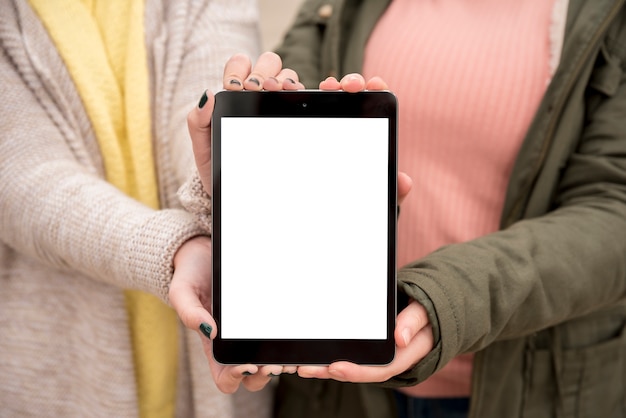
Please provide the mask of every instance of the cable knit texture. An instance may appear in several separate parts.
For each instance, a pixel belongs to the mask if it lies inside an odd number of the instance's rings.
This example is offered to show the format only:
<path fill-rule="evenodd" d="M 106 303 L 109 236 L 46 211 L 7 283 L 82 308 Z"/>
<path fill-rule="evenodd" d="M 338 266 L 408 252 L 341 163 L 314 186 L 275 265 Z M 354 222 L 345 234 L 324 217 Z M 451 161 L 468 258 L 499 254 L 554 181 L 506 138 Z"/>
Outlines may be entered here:
<path fill-rule="evenodd" d="M 167 301 L 173 255 L 184 241 L 195 235 L 210 233 L 194 215 L 182 209 L 176 193 L 193 164 L 185 118 L 205 88 L 220 89 L 223 63 L 235 52 L 258 54 L 257 8 L 253 1 L 175 1 L 147 0 L 145 15 L 146 40 L 150 81 L 153 143 L 161 204 L 166 210 L 156 211 L 132 199 L 104 181 L 103 162 L 92 127 L 72 80 L 40 21 L 24 0 L 0 0 L 0 90 L 2 119 L 0 125 L 0 359 L 2 383 L 0 416 L 41 417 L 135 417 L 138 413 L 132 352 L 123 289 L 140 289 Z M 178 417 L 244 417 L 253 408 L 256 416 L 269 416 L 269 393 L 222 395 L 214 385 L 196 332 L 182 332 L 177 404 Z"/>

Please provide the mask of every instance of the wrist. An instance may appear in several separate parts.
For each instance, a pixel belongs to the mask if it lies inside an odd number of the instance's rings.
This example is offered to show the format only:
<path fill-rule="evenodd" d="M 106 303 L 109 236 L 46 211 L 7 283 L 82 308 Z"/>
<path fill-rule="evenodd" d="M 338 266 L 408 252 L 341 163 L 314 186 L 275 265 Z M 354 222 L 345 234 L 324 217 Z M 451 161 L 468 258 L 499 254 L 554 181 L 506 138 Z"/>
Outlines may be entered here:
<path fill-rule="evenodd" d="M 196 251 L 207 252 L 210 254 L 211 250 L 211 238 L 203 235 L 199 235 L 191 238 L 183 243 L 179 248 L 174 255 L 173 261 L 173 265 L 174 269 L 178 266 L 187 258 L 198 252 Z"/>

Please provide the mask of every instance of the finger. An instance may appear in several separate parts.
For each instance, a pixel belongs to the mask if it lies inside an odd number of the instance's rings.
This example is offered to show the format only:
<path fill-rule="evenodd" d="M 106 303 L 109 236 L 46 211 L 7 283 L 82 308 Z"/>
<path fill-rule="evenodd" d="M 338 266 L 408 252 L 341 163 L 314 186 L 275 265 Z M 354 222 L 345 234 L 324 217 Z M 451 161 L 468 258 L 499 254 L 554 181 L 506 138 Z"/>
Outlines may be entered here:
<path fill-rule="evenodd" d="M 329 379 L 333 377 L 328 373 L 328 367 L 318 366 L 299 366 L 297 370 L 298 375 L 303 378 Z"/>
<path fill-rule="evenodd" d="M 265 52 L 259 56 L 259 57 L 248 77 L 244 80 L 243 85 L 245 89 L 257 91 L 262 89 L 265 81 L 266 80 L 271 77 L 275 77 L 281 71 L 282 65 L 282 60 L 275 52 Z"/>
<path fill-rule="evenodd" d="M 394 334 L 395 342 L 398 347 L 407 347 L 413 338 L 425 327 L 429 325 L 429 321 L 426 310 L 422 305 L 415 301 L 413 301 L 397 315 L 396 324 Z"/>
<path fill-rule="evenodd" d="M 269 91 L 278 91 L 282 90 L 282 82 L 277 79 L 279 78 L 272 76 L 267 78 L 266 78 L 262 86 L 263 89 Z"/>
<path fill-rule="evenodd" d="M 418 362 L 432 350 L 433 346 L 432 330 L 429 325 L 419 332 L 406 348 L 398 348 L 394 360 L 388 366 L 362 366 L 347 362 L 339 362 L 331 364 L 328 368 L 329 375 L 335 380 L 359 383 L 372 382 L 383 382 L 406 371 Z"/>
<path fill-rule="evenodd" d="M 328 91 L 339 90 L 341 89 L 341 85 L 338 80 L 334 77 L 329 77 L 319 83 L 319 89 Z"/>
<path fill-rule="evenodd" d="M 282 373 L 285 374 L 292 374 L 297 373 L 298 367 L 296 366 L 284 366 L 283 369 Z"/>
<path fill-rule="evenodd" d="M 252 392 L 258 391 L 264 388 L 272 379 L 274 377 L 280 376 L 282 370 L 282 366 L 273 365 L 271 366 L 264 366 L 260 367 L 257 373 L 253 375 L 247 377 L 243 380 L 243 384 L 246 389 Z"/>
<path fill-rule="evenodd" d="M 365 81 L 362 75 L 356 73 L 352 73 L 347 75 L 343 77 L 341 81 L 340 80 L 341 87 L 344 91 L 353 93 L 361 91 L 365 89 Z"/>
<path fill-rule="evenodd" d="M 215 99 L 212 93 L 207 90 L 203 94 L 197 106 L 188 113 L 187 120 L 188 128 L 191 139 L 195 161 L 204 187 L 208 193 L 211 189 L 211 118 L 214 106 Z"/>
<path fill-rule="evenodd" d="M 226 366 L 218 363 L 215 359 L 212 352 L 212 341 L 204 336 L 202 338 L 202 345 L 204 353 L 209 362 L 210 369 L 213 380 L 220 391 L 227 394 L 231 394 L 236 391 L 247 376 L 251 376 L 257 373 L 258 367 L 250 364 L 231 366 Z"/>
<path fill-rule="evenodd" d="M 236 54 L 228 60 L 224 68 L 223 85 L 225 90 L 242 90 L 244 81 L 250 74 L 252 64 L 250 58 L 243 54 Z"/>
<path fill-rule="evenodd" d="M 263 84 L 263 89 L 270 91 L 289 90 L 293 90 L 304 89 L 304 85 L 300 82 L 297 74 L 294 70 L 290 69 L 282 69 L 275 77 L 271 77 L 267 78 Z"/>
<path fill-rule="evenodd" d="M 272 379 L 272 377 L 264 375 L 258 373 L 253 376 L 246 377 L 243 381 L 243 385 L 248 391 L 253 392 L 259 391 L 263 389 Z"/>
<path fill-rule="evenodd" d="M 204 330 L 205 322 L 200 327 L 203 350 L 205 355 L 209 361 L 210 368 L 213 379 L 216 385 L 220 391 L 227 394 L 231 394 L 237 391 L 240 385 L 244 382 L 247 377 L 255 375 L 258 371 L 258 367 L 250 364 L 234 366 L 224 366 L 218 363 L 215 359 L 212 352 L 212 338 L 216 335 L 215 328 L 212 332 Z M 209 337 L 211 334 L 213 337 Z"/>
<path fill-rule="evenodd" d="M 186 327 L 202 334 L 208 339 L 213 339 L 216 335 L 216 324 L 212 316 L 202 303 L 199 296 L 191 286 L 185 286 L 184 283 L 178 280 L 173 280 L 168 295 L 170 303 L 176 311 L 181 320 Z M 185 272 L 178 269 L 174 274 L 185 274 Z M 183 285 L 178 285 L 178 283 L 183 283 Z"/>
<path fill-rule="evenodd" d="M 248 377 L 253 376 L 258 372 L 258 367 L 250 364 L 234 366 L 222 366 L 211 360 L 211 370 L 214 381 L 219 390 L 224 393 L 231 394 L 237 391 L 242 383 L 246 381 Z M 207 356 L 212 355 L 210 351 L 208 352 L 204 351 Z"/>
<path fill-rule="evenodd" d="M 321 82 L 319 88 L 322 90 L 337 90 L 342 89 L 348 92 L 357 92 L 365 89 L 370 90 L 388 90 L 388 86 L 382 78 L 378 77 L 373 77 L 366 83 L 363 77 L 360 74 L 355 73 L 344 76 L 340 82 L 333 77 L 329 77 L 325 80 Z"/>
<path fill-rule="evenodd" d="M 279 365 L 264 365 L 266 366 L 261 366 L 257 375 L 264 376 L 271 378 L 280 376 L 283 373 L 284 367 Z"/>
<path fill-rule="evenodd" d="M 387 83 L 381 78 L 377 76 L 375 76 L 368 80 L 366 84 L 366 89 L 369 90 L 387 90 L 389 89 Z"/>
<path fill-rule="evenodd" d="M 392 372 L 393 368 L 389 366 L 380 367 L 366 366 L 362 366 L 348 362 L 338 362 L 330 365 L 328 369 L 328 373 L 331 379 L 346 382 L 362 383 L 365 382 L 382 382 L 388 380 L 393 376 Z"/>
<path fill-rule="evenodd" d="M 277 78 L 282 81 L 283 89 L 288 90 L 295 90 L 304 89 L 305 87 L 299 80 L 298 74 L 292 69 L 287 68 L 283 70 L 278 74 Z"/>
<path fill-rule="evenodd" d="M 398 172 L 398 180 L 397 184 L 398 192 L 398 204 L 401 204 L 402 202 L 409 193 L 412 187 L 413 182 L 411 178 L 406 173 L 402 172 Z"/>

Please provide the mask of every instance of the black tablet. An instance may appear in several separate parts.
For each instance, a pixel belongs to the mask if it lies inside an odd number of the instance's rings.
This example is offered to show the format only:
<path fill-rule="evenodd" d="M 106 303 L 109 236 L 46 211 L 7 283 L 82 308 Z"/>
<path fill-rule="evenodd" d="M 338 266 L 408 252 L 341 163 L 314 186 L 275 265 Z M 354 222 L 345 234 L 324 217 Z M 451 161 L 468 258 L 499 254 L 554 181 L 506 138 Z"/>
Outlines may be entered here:
<path fill-rule="evenodd" d="M 215 359 L 222 364 L 277 364 L 284 365 L 327 364 L 340 360 L 371 365 L 388 364 L 396 351 L 393 337 L 396 309 L 395 263 L 397 179 L 396 147 L 397 101 L 392 93 L 383 91 L 354 93 L 306 90 L 289 92 L 221 92 L 216 95 L 212 124 L 212 186 L 213 314 L 219 328 L 213 347 Z"/>

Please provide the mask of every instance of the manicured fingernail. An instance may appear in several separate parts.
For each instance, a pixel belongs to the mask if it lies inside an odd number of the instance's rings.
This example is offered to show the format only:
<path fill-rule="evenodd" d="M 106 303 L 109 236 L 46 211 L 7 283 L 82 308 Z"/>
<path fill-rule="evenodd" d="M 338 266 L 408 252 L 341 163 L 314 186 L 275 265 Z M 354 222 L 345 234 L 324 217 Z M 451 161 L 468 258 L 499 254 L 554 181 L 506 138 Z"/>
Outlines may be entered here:
<path fill-rule="evenodd" d="M 211 339 L 212 327 L 207 323 L 201 323 L 199 327 L 199 328 L 203 335 L 204 335 L 208 338 Z"/>
<path fill-rule="evenodd" d="M 292 84 L 296 84 L 295 80 L 294 80 L 291 78 L 286 78 L 286 82 L 287 81 Z"/>
<path fill-rule="evenodd" d="M 242 375 L 246 376 L 250 376 L 254 374 L 253 373 L 248 371 L 244 371 L 243 373 L 242 371 Z"/>
<path fill-rule="evenodd" d="M 235 79 L 231 79 L 229 82 L 229 84 L 234 85 L 241 86 L 241 82 Z"/>
<path fill-rule="evenodd" d="M 260 84 L 259 80 L 253 77 L 249 78 L 248 81 L 252 83 L 258 85 L 256 86 L 260 86 Z"/>
<path fill-rule="evenodd" d="M 198 108 L 202 109 L 205 104 L 207 103 L 208 99 L 207 92 L 205 91 L 202 96 L 198 104 Z"/>

